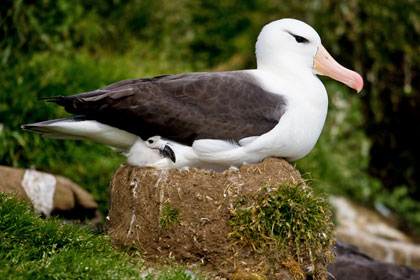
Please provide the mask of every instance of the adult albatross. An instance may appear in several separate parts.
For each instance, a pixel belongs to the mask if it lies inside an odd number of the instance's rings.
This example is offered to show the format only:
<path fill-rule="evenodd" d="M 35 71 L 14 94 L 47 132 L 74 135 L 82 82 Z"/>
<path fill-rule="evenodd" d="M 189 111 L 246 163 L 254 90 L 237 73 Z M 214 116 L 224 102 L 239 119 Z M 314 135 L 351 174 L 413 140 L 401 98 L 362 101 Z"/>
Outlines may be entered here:
<path fill-rule="evenodd" d="M 76 115 L 75 117 L 41 122 L 22 126 L 23 129 L 39 132 L 49 138 L 89 140 L 111 146 L 124 153 L 129 164 L 140 166 L 149 166 L 164 169 L 190 167 L 197 167 L 222 170 L 231 166 L 240 166 L 245 163 L 256 163 L 267 157 L 281 157 L 291 160 L 300 159 L 310 152 L 317 141 L 326 119 L 328 100 L 326 89 L 316 75 L 326 75 L 360 92 L 364 84 L 360 75 L 339 65 L 321 44 L 320 37 L 312 27 L 296 19 L 282 19 L 267 24 L 258 36 L 256 47 L 257 69 L 225 72 L 207 72 L 157 76 L 153 78 L 124 80 L 94 91 L 68 96 L 51 97 L 46 99 L 64 107 L 66 111 Z"/>

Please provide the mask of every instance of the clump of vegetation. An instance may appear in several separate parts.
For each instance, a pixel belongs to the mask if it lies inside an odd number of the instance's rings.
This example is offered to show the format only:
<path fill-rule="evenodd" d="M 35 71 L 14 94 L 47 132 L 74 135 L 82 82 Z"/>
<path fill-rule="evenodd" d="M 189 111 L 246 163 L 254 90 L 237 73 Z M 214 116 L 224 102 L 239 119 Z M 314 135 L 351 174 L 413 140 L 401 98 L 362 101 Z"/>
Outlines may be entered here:
<path fill-rule="evenodd" d="M 171 209 L 169 205 L 164 205 L 162 208 L 162 210 L 159 218 L 160 224 L 160 229 L 169 229 L 169 227 L 173 225 L 180 220 L 179 212 L 178 209 Z"/>
<path fill-rule="evenodd" d="M 297 279 L 304 277 L 305 273 L 312 272 L 315 278 L 324 278 L 326 271 L 320 268 L 333 261 L 333 254 L 331 248 L 334 241 L 333 230 L 333 224 L 331 220 L 331 210 L 325 197 L 315 193 L 307 185 L 295 184 L 267 184 L 257 194 L 239 199 L 231 213 L 230 223 L 233 229 L 229 236 L 242 246 L 250 246 L 254 252 L 263 254 L 275 260 L 288 260 L 282 263 Z"/>

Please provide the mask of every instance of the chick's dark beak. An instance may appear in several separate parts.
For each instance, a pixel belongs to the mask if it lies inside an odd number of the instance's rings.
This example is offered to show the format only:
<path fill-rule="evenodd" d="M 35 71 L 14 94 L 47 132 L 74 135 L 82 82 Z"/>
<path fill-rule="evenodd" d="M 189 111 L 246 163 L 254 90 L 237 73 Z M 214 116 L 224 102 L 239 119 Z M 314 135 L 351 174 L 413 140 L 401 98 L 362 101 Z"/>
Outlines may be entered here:
<path fill-rule="evenodd" d="M 164 157 L 171 159 L 172 160 L 174 164 L 176 161 L 176 157 L 174 152 L 170 146 L 166 144 L 164 145 L 162 145 L 159 149 L 160 154 Z"/>

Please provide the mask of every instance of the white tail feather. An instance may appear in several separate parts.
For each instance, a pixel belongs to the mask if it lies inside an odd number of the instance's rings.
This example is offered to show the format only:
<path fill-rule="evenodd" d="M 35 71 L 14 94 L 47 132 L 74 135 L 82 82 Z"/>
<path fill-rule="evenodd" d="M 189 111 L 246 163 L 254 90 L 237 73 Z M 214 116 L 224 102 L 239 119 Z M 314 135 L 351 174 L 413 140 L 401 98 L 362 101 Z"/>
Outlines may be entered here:
<path fill-rule="evenodd" d="M 81 140 L 87 140 L 107 145 L 122 150 L 128 150 L 133 145 L 137 138 L 137 136 L 123 130 L 92 120 L 84 120 L 76 121 L 73 119 L 62 119 L 62 120 L 42 122 L 26 126 L 24 128 L 42 133 L 46 137 L 51 138 Z"/>

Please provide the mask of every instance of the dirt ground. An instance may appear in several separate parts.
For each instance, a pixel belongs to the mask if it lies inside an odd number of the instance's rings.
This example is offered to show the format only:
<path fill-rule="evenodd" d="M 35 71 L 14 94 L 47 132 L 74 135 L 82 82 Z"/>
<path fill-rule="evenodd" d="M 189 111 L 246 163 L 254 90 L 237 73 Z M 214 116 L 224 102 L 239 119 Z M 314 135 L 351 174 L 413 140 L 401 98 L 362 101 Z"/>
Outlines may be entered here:
<path fill-rule="evenodd" d="M 162 171 L 150 168 L 140 168 L 122 164 L 115 174 L 110 186 L 110 209 L 106 225 L 106 233 L 117 243 L 141 250 L 147 259 L 161 262 L 174 261 L 182 264 L 195 266 L 218 272 L 219 277 L 234 279 L 294 279 L 283 264 L 276 263 L 268 256 L 251 252 L 250 248 L 237 246 L 228 236 L 232 229 L 228 223 L 234 203 L 241 197 L 257 193 L 266 183 L 303 182 L 299 172 L 285 160 L 270 158 L 261 163 L 246 165 L 239 169 L 231 169 L 220 173 L 198 169 Z M 166 227 L 161 225 L 168 209 L 175 211 L 173 223 Z"/>

